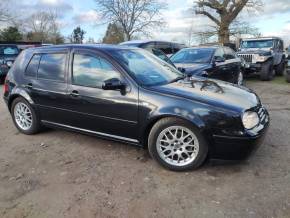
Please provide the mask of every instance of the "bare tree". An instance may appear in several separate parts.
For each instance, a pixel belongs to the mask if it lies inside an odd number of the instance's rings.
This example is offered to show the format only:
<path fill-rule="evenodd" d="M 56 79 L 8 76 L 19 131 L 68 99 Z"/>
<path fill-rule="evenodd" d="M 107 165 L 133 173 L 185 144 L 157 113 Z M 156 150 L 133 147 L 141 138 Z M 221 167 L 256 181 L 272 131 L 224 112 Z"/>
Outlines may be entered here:
<path fill-rule="evenodd" d="M 262 6 L 262 0 L 196 0 L 196 8 L 195 10 L 196 14 L 201 14 L 207 16 L 214 23 L 217 28 L 218 38 L 220 43 L 228 43 L 230 39 L 230 26 L 237 17 L 242 10 L 246 7 L 253 8 L 257 8 Z"/>
<path fill-rule="evenodd" d="M 58 15 L 56 12 L 50 11 L 42 11 L 35 13 L 30 16 L 26 19 L 25 26 L 25 28 L 28 33 L 28 38 L 32 41 L 48 42 L 58 44 L 56 43 L 60 43 L 63 41 L 63 37 L 61 35 L 59 31 Z"/>
<path fill-rule="evenodd" d="M 164 22 L 161 16 L 160 10 L 167 8 L 167 4 L 158 0 L 95 0 L 97 7 L 97 12 L 101 14 L 101 19 L 108 23 L 115 23 L 119 24 L 122 28 L 125 35 L 126 40 L 131 40 L 134 34 L 138 33 L 142 33 L 148 35 L 151 28 L 154 27 L 160 27 Z"/>

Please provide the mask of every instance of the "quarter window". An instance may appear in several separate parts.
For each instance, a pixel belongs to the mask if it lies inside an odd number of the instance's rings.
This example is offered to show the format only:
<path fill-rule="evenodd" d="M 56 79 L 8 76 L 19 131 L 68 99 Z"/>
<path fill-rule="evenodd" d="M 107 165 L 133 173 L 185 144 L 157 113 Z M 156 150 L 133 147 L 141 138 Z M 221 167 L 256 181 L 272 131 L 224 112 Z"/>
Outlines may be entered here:
<path fill-rule="evenodd" d="M 40 57 L 42 57 L 38 54 L 35 54 L 31 59 L 26 69 L 25 74 L 26 76 L 35 77 L 36 77 L 39 65 Z"/>
<path fill-rule="evenodd" d="M 38 72 L 38 78 L 42 79 L 46 79 L 58 81 L 64 81 L 65 77 L 65 70 L 66 54 L 60 53 L 57 53 L 53 54 L 43 54 L 40 60 L 40 62 Z"/>
<path fill-rule="evenodd" d="M 105 80 L 113 78 L 117 78 L 120 79 L 120 75 L 109 62 L 99 57 L 83 54 L 74 54 L 73 67 L 73 84 L 82 86 L 95 87 L 101 88 L 102 84 Z"/>

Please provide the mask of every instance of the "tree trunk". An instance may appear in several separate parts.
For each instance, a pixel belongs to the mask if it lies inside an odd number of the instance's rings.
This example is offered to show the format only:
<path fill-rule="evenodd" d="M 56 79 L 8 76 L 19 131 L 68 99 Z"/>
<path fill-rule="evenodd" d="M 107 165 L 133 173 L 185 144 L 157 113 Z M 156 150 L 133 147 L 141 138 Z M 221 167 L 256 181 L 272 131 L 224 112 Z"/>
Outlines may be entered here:
<path fill-rule="evenodd" d="M 125 39 L 125 41 L 130 41 L 131 40 L 131 36 L 129 32 L 124 31 Z"/>
<path fill-rule="evenodd" d="M 223 44 L 231 42 L 230 41 L 230 36 L 229 25 L 225 24 L 226 25 L 221 25 L 219 28 L 218 33 L 218 37 L 219 43 Z"/>

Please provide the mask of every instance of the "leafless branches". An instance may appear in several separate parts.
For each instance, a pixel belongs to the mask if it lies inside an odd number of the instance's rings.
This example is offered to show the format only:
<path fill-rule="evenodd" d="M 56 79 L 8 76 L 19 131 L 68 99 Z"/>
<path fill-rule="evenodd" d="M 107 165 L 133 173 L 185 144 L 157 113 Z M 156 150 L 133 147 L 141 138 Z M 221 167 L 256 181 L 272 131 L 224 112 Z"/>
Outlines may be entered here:
<path fill-rule="evenodd" d="M 95 0 L 97 7 L 97 12 L 101 14 L 101 21 L 103 22 L 118 23 L 122 28 L 124 33 L 127 40 L 130 40 L 134 34 L 139 33 L 148 34 L 152 27 L 160 27 L 164 22 L 160 15 L 160 11 L 166 8 L 167 5 L 159 0 Z"/>

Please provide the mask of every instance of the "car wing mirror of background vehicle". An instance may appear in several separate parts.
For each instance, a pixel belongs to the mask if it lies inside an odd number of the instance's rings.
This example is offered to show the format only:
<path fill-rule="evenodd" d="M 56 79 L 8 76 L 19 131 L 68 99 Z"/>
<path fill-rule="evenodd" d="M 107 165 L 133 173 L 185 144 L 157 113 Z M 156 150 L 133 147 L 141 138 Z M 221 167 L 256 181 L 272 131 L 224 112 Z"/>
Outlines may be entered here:
<path fill-rule="evenodd" d="M 120 90 L 121 92 L 125 92 L 126 90 L 126 84 L 121 81 L 117 78 L 113 78 L 106 80 L 103 82 L 102 89 L 107 90 Z"/>

